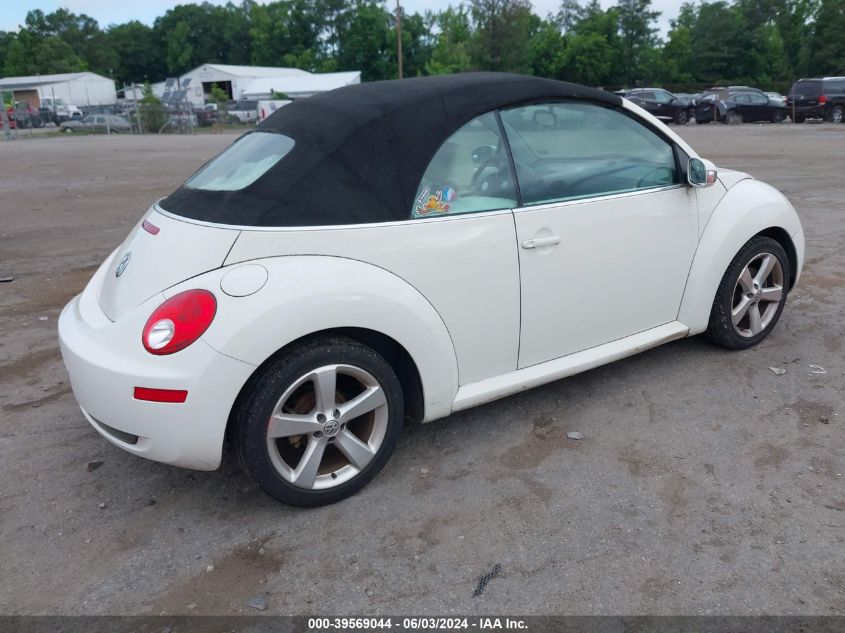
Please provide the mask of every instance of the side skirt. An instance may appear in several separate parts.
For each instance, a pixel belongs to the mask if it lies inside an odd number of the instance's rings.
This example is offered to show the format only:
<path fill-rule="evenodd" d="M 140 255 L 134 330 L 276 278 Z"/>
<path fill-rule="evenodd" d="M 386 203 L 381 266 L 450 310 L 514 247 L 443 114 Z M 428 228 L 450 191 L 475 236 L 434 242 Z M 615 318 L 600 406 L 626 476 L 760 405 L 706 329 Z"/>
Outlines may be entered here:
<path fill-rule="evenodd" d="M 556 359 L 462 386 L 458 390 L 453 406 L 453 411 L 458 411 L 482 404 L 573 375 L 638 353 L 670 341 L 686 337 L 690 329 L 678 320 L 611 342 Z"/>

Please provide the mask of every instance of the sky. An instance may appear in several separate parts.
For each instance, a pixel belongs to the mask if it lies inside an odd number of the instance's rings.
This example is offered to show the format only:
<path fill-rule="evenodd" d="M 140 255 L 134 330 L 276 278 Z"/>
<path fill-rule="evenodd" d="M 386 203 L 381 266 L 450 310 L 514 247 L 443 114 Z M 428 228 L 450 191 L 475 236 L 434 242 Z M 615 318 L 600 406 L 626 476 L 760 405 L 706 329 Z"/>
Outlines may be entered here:
<path fill-rule="evenodd" d="M 0 30 L 15 31 L 23 24 L 27 12 L 34 9 L 40 9 L 47 13 L 63 7 L 75 13 L 84 13 L 96 19 L 102 27 L 115 23 L 121 23 L 136 19 L 149 24 L 175 5 L 188 3 L 184 0 L 144 0 L 140 2 L 132 2 L 128 0 L 19 0 L 15 3 L 8 2 L 0 13 Z M 652 0 L 653 9 L 663 12 L 658 23 L 662 35 L 668 31 L 669 20 L 675 17 L 683 0 Z M 457 4 L 459 0 L 400 0 L 406 12 L 410 13 L 444 9 L 451 4 Z M 532 0 L 535 12 L 544 17 L 549 13 L 556 13 L 561 0 Z M 601 0 L 602 6 L 606 7 L 614 3 L 614 0 Z M 213 4 L 225 4 L 227 0 L 209 0 Z M 395 0 L 387 0 L 392 6 Z"/>

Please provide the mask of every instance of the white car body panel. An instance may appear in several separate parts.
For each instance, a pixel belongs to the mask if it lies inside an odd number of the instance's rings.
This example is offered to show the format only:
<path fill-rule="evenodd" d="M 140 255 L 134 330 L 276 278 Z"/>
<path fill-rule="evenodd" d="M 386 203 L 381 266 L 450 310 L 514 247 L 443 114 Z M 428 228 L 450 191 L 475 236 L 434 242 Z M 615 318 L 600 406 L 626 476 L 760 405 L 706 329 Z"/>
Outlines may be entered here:
<path fill-rule="evenodd" d="M 170 297 L 184 290 L 199 288 L 216 293 L 218 304 L 217 317 L 201 339 L 221 354 L 245 362 L 255 368 L 284 346 L 309 334 L 339 327 L 368 329 L 386 335 L 403 345 L 417 366 L 422 382 L 427 420 L 449 415 L 458 384 L 456 357 L 451 338 L 439 315 L 423 295 L 394 274 L 376 266 L 339 257 L 319 256 L 291 256 L 257 260 L 268 272 L 267 282 L 259 291 L 245 297 L 232 297 L 219 291 L 221 280 L 229 271 L 229 267 L 210 272 L 168 289 L 163 295 Z"/>
<path fill-rule="evenodd" d="M 130 252 L 132 258 L 119 278 L 114 274 L 120 262 L 116 259 L 104 280 L 99 296 L 101 308 L 111 320 L 116 320 L 123 314 L 168 287 L 201 273 L 221 266 L 227 253 L 238 236 L 238 231 L 219 227 L 202 226 L 180 221 L 156 212 L 149 212 L 133 229 L 119 250 L 123 253 Z M 143 220 L 149 220 L 160 230 L 155 236 L 142 228 Z M 197 248 L 186 248 L 191 243 L 196 244 Z"/>
<path fill-rule="evenodd" d="M 118 321 L 112 322 L 98 309 L 97 292 L 105 277 L 112 275 L 113 256 L 103 264 L 85 290 L 65 307 L 59 319 L 59 334 L 63 358 L 68 370 L 74 395 L 92 426 L 110 442 L 134 454 L 158 461 L 201 470 L 213 470 L 219 466 L 225 429 L 232 403 L 255 367 L 218 353 L 201 340 L 175 355 L 167 357 L 152 356 L 143 348 L 140 333 L 149 315 L 164 299 L 160 292 L 135 308 L 124 313 Z M 188 398 L 184 404 L 177 405 L 137 400 L 133 398 L 134 387 L 188 390 Z M 126 443 L 104 428 L 103 424 L 124 432 L 140 436 L 136 444 Z"/>
<path fill-rule="evenodd" d="M 676 186 L 659 190 L 650 190 L 515 210 L 522 282 L 522 316 L 519 365 L 520 369 L 620 339 L 675 320 L 698 237 L 697 203 L 694 193 L 689 187 Z M 526 241 L 550 238 L 559 240 L 557 244 L 525 249 Z"/>
<path fill-rule="evenodd" d="M 684 338 L 688 333 L 688 328 L 680 322 L 674 321 L 630 336 L 547 362 L 535 365 L 476 383 L 461 386 L 455 399 L 454 410 L 462 410 L 563 378 L 618 360 L 673 340 Z"/>
<path fill-rule="evenodd" d="M 328 227 L 318 230 L 287 230 L 243 231 L 226 260 L 226 265 L 253 259 L 287 255 L 327 255 L 365 262 L 391 272 L 401 278 L 428 300 L 443 320 L 454 343 L 461 385 L 515 370 L 519 345 L 520 293 L 519 268 L 512 213 L 504 211 L 341 228 Z"/>

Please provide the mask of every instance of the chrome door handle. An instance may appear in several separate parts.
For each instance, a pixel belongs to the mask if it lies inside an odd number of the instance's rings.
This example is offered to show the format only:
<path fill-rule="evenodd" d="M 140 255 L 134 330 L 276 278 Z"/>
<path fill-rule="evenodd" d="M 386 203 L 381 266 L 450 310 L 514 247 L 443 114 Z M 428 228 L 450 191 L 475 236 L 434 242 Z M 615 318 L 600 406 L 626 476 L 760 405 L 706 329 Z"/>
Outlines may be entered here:
<path fill-rule="evenodd" d="M 529 249 L 545 246 L 552 246 L 560 243 L 560 237 L 555 235 L 551 236 L 526 240 L 522 242 L 522 248 Z"/>

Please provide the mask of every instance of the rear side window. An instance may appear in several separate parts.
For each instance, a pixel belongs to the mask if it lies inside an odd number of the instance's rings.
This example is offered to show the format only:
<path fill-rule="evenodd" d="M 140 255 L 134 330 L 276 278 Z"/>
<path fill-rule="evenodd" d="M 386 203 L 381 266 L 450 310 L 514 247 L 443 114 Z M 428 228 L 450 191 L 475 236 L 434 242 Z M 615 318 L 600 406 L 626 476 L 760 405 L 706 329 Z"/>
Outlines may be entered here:
<path fill-rule="evenodd" d="M 794 94 L 807 96 L 810 95 L 819 95 L 822 91 L 822 81 L 799 81 L 794 84 L 793 89 Z"/>
<path fill-rule="evenodd" d="M 411 216 L 415 218 L 469 213 L 514 208 L 517 203 L 515 183 L 507 154 L 503 144 L 499 127 L 494 113 L 487 113 L 476 118 L 463 126 L 446 140 L 433 157 L 421 179 L 413 205 Z"/>
<path fill-rule="evenodd" d="M 641 190 L 678 184 L 679 178 L 673 146 L 653 131 L 620 111 L 597 105 L 582 103 L 554 103 L 521 107 L 502 112 L 502 119 L 515 162 L 518 180 L 524 204 L 531 205 Z"/>
<path fill-rule="evenodd" d="M 841 94 L 845 93 L 845 80 L 829 80 L 824 83 L 824 89 L 827 94 Z"/>
<path fill-rule="evenodd" d="M 253 183 L 293 149 L 295 143 L 293 139 L 281 134 L 265 132 L 252 132 L 242 137 L 197 172 L 186 181 L 185 186 L 194 189 L 217 191 L 236 191 L 244 188 Z"/>

